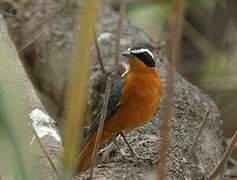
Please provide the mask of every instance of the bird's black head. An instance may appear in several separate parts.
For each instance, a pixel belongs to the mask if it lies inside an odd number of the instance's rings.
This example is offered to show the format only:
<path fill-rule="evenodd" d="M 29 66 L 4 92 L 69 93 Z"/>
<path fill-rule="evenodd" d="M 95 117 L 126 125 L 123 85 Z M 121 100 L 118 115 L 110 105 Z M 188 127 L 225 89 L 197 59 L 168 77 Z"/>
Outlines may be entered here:
<path fill-rule="evenodd" d="M 149 49 L 143 48 L 139 47 L 141 48 L 133 47 L 135 48 L 129 48 L 126 52 L 122 53 L 122 55 L 129 56 L 129 55 L 133 55 L 135 56 L 148 66 L 151 67 L 155 67 L 155 63 L 153 54 L 152 53 Z"/>

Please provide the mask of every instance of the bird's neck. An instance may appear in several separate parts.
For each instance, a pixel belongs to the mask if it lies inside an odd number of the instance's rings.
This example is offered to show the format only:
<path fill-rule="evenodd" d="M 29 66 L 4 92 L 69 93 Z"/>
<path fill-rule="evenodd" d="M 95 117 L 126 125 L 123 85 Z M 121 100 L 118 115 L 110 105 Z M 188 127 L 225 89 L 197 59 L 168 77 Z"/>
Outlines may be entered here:
<path fill-rule="evenodd" d="M 156 75 L 158 74 L 158 70 L 157 67 L 150 67 L 146 65 L 141 61 L 136 59 L 133 59 L 129 61 L 130 67 L 130 71 L 128 72 L 140 75 L 143 74 L 152 74 Z"/>

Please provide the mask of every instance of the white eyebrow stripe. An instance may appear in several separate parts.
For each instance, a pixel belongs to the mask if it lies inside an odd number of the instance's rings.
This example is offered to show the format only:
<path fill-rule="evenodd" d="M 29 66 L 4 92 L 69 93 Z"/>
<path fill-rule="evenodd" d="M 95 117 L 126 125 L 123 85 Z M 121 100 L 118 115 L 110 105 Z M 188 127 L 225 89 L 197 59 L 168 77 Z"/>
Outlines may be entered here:
<path fill-rule="evenodd" d="M 129 48 L 128 51 L 132 53 L 136 54 L 144 52 L 147 52 L 154 60 L 154 57 L 152 53 L 149 49 L 143 49 L 145 48 L 135 50 L 131 50 L 131 48 Z"/>

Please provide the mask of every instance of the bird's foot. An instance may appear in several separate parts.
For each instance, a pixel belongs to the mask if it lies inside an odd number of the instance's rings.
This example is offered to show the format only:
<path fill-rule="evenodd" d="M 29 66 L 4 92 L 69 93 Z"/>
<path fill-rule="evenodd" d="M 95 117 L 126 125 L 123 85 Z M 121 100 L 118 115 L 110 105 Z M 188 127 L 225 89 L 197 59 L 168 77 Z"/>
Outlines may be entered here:
<path fill-rule="evenodd" d="M 113 152 L 115 152 L 117 147 L 116 147 L 114 143 L 110 143 L 109 145 L 103 148 L 98 152 L 98 156 L 97 156 L 100 162 L 101 160 L 102 162 L 109 159 L 107 158 L 112 156 L 110 155 L 113 154 Z"/>
<path fill-rule="evenodd" d="M 131 146 L 127 139 L 126 138 L 126 137 L 123 132 L 120 132 L 120 135 L 123 139 L 125 143 L 128 147 L 128 148 L 132 155 L 134 157 L 138 160 L 148 160 L 148 158 L 143 157 L 138 154 Z"/>

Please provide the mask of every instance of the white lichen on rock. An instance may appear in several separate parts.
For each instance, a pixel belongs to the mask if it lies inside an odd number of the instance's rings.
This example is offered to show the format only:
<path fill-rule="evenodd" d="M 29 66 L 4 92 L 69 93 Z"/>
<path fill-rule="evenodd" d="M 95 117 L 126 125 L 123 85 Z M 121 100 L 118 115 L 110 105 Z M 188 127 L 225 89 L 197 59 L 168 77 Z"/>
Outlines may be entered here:
<path fill-rule="evenodd" d="M 37 134 L 40 138 L 42 138 L 47 135 L 48 136 L 54 137 L 57 142 L 62 143 L 61 138 L 56 129 L 52 127 L 55 122 L 51 117 L 39 108 L 35 108 L 29 115 L 32 120 L 32 124 Z"/>

